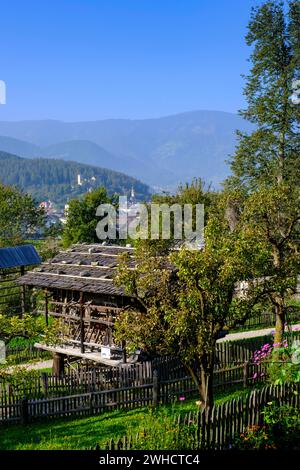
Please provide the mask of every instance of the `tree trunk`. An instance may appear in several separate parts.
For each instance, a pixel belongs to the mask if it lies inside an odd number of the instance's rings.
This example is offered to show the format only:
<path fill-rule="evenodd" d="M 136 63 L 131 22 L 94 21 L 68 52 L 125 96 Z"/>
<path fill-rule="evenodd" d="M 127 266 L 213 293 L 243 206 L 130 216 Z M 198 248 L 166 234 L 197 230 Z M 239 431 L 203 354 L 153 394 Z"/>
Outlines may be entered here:
<path fill-rule="evenodd" d="M 202 408 L 205 409 L 211 408 L 214 404 L 213 383 L 214 357 L 206 358 L 197 366 L 187 365 L 187 368 L 191 375 L 198 389 Z"/>
<path fill-rule="evenodd" d="M 207 370 L 202 369 L 200 373 L 200 379 L 199 390 L 202 403 L 202 408 L 212 408 L 213 404 L 214 404 L 213 387 L 213 367 L 212 370 Z"/>
<path fill-rule="evenodd" d="M 275 327 L 274 344 L 279 346 L 282 344 L 284 337 L 285 317 L 285 309 L 284 304 L 282 300 L 280 300 L 275 306 L 275 314 L 276 320 Z"/>

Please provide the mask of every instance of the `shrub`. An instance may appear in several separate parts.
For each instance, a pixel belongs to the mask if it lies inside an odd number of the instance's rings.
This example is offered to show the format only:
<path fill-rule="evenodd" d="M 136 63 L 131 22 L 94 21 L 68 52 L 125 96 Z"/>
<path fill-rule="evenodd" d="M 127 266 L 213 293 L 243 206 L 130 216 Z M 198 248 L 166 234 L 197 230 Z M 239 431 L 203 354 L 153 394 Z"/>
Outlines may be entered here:
<path fill-rule="evenodd" d="M 249 426 L 242 434 L 236 438 L 233 447 L 245 450 L 265 450 L 272 449 L 283 450 L 300 448 L 300 409 L 287 405 L 279 406 L 271 401 L 266 408 L 262 411 L 264 424 L 260 425 Z"/>
<path fill-rule="evenodd" d="M 282 384 L 285 382 L 293 382 L 295 383 L 300 382 L 300 346 L 298 341 L 294 341 L 290 346 L 287 340 L 284 340 L 282 344 L 273 344 L 273 347 L 268 343 L 262 346 L 260 350 L 255 351 L 253 359 L 253 363 L 264 365 L 265 372 L 269 382 L 278 385 Z M 259 374 L 255 373 L 253 379 L 259 378 Z"/>

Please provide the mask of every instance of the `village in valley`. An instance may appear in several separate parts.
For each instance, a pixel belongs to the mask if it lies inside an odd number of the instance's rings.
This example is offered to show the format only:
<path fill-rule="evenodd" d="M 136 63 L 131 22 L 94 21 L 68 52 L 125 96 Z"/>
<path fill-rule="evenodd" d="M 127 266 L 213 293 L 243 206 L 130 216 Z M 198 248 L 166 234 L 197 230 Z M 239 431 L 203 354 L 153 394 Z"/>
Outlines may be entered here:
<path fill-rule="evenodd" d="M 166 150 L 175 156 L 177 141 L 193 119 L 180 115 L 175 137 L 154 150 L 149 165 L 136 157 L 132 142 L 122 156 L 132 160 L 127 174 L 117 166 L 111 169 L 112 149 L 122 148 L 143 129 L 135 147 L 142 153 L 147 139 L 161 143 L 173 130 L 154 132 L 155 120 L 118 121 L 110 137 L 110 119 L 98 131 L 109 150 L 85 144 L 98 124 L 88 123 L 79 142 L 76 123 L 61 124 L 59 136 L 70 141 L 51 163 L 50 136 L 59 124 L 43 123 L 36 127 L 29 121 L 25 136 L 36 136 L 42 126 L 46 126 L 30 149 L 37 174 L 31 177 L 27 168 L 29 157 L 20 151 L 20 157 L 9 150 L 22 136 L 20 123 L 15 136 L 9 134 L 14 125 L 0 123 L 0 160 L 9 169 L 9 162 L 24 170 L 20 185 L 6 169 L 8 181 L 0 178 L 0 450 L 66 450 L 97 451 L 103 460 L 99 464 L 132 465 L 131 451 L 173 451 L 176 465 L 179 452 L 194 455 L 193 464 L 199 465 L 198 456 L 206 452 L 232 454 L 236 451 L 254 456 L 258 451 L 276 456 L 277 452 L 300 452 L 300 154 L 300 37 L 300 1 L 280 1 L 250 2 L 254 8 L 248 15 L 246 44 L 250 67 L 243 79 L 244 108 L 241 114 L 250 127 L 240 128 L 229 158 L 225 152 L 221 160 L 227 161 L 228 173 L 215 185 L 200 172 L 179 180 L 174 168 L 164 175 L 169 155 L 155 161 Z M 205 138 L 215 125 L 202 116 L 198 123 L 194 123 L 180 145 L 179 175 L 189 168 L 188 139 Z M 78 145 L 92 149 L 94 155 L 105 155 L 106 164 L 81 168 L 65 153 Z M 145 184 L 140 182 L 137 166 L 145 167 Z M 212 166 L 212 181 L 218 169 L 217 163 Z M 42 149 L 47 157 L 34 155 Z M 47 185 L 46 176 L 51 175 L 51 187 Z M 150 172 L 151 165 L 162 177 Z M 63 168 L 64 176 L 56 169 Z M 128 454 L 128 462 L 121 459 Z"/>

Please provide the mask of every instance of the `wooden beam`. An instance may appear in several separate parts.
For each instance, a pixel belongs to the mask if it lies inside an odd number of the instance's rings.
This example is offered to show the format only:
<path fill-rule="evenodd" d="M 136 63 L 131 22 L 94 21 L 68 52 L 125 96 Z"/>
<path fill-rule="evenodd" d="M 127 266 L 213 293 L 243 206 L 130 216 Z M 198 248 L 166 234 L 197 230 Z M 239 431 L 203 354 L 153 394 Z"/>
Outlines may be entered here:
<path fill-rule="evenodd" d="M 124 308 L 124 307 L 102 306 L 104 305 L 89 304 L 89 307 L 96 310 L 101 313 L 117 313 L 121 312 Z M 64 306 L 69 307 L 71 302 L 65 303 L 67 302 L 54 301 L 54 299 L 51 303 L 55 304 L 53 305 Z M 80 303 L 73 301 L 72 302 L 72 306 L 80 306 Z M 43 302 L 44 301 L 39 302 L 42 304 Z"/>
<path fill-rule="evenodd" d="M 50 311 L 49 310 L 48 315 L 65 319 L 71 320 L 75 322 L 80 321 L 80 316 L 71 315 L 55 312 Z M 103 319 L 99 319 L 91 317 L 92 318 L 84 318 L 83 320 L 85 324 L 89 324 L 94 323 L 100 324 L 108 326 L 114 326 L 114 322 L 111 322 Z M 37 313 L 43 313 L 43 311 L 38 309 Z"/>
<path fill-rule="evenodd" d="M 57 375 L 58 376 L 62 376 L 64 373 L 64 355 L 60 353 L 54 353 L 53 356 L 53 374 Z"/>
<path fill-rule="evenodd" d="M 45 294 L 45 319 L 47 327 L 49 325 L 49 321 L 48 306 L 48 292 L 46 288 L 44 292 Z"/>
<path fill-rule="evenodd" d="M 85 352 L 84 337 L 84 296 L 83 292 L 80 292 L 80 333 L 81 352 L 82 354 Z"/>
<path fill-rule="evenodd" d="M 126 346 L 126 342 L 124 339 L 122 342 L 122 349 L 123 359 L 123 363 L 127 363 L 127 355 Z"/>
<path fill-rule="evenodd" d="M 84 342 L 84 345 L 88 347 L 88 348 L 99 349 L 104 346 L 108 346 L 106 344 L 90 342 Z M 71 339 L 68 339 L 64 342 L 67 343 L 73 344 L 77 345 L 76 344 L 80 345 L 80 341 Z M 122 353 L 122 348 L 121 348 L 117 346 L 111 346 L 111 348 L 112 350 L 117 352 Z"/>

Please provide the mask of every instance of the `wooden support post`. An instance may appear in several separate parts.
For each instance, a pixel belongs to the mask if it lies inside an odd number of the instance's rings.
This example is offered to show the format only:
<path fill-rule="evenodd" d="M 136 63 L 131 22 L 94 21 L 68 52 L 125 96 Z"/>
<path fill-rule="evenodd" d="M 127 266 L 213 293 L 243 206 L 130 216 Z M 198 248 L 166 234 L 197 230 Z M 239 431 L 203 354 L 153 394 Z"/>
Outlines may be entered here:
<path fill-rule="evenodd" d="M 108 344 L 111 348 L 112 342 L 112 331 L 111 327 L 108 327 Z"/>
<path fill-rule="evenodd" d="M 48 374 L 44 372 L 42 373 L 41 374 L 42 386 L 44 393 L 45 396 L 48 396 Z"/>
<path fill-rule="evenodd" d="M 20 407 L 20 412 L 21 422 L 23 425 L 27 424 L 29 420 L 29 415 L 28 402 L 29 401 L 25 398 L 21 400 Z"/>
<path fill-rule="evenodd" d="M 244 388 L 247 388 L 248 384 L 249 368 L 249 363 L 247 360 L 244 364 L 243 373 L 243 384 Z"/>
<path fill-rule="evenodd" d="M 48 309 L 49 311 L 48 300 L 48 292 L 46 288 L 44 292 L 45 294 L 45 320 L 47 327 L 49 324 L 49 316 Z"/>
<path fill-rule="evenodd" d="M 21 288 L 21 293 L 20 291 L 21 297 L 21 316 L 22 318 L 25 313 L 25 295 L 26 289 L 25 285 L 22 285 Z M 22 277 L 25 273 L 25 267 L 23 266 L 20 267 L 20 273 Z"/>
<path fill-rule="evenodd" d="M 159 402 L 159 377 L 157 369 L 154 369 L 153 374 L 153 388 L 152 403 L 154 407 L 158 407 L 157 406 Z"/>
<path fill-rule="evenodd" d="M 80 341 L 81 353 L 83 354 L 85 351 L 84 338 L 85 340 L 84 321 L 84 296 L 83 292 L 80 292 Z"/>
<path fill-rule="evenodd" d="M 122 351 L 123 359 L 123 363 L 127 363 L 127 356 L 126 345 L 126 341 L 124 341 L 126 340 L 122 341 Z"/>
<path fill-rule="evenodd" d="M 53 356 L 53 374 L 59 376 L 65 375 L 64 374 L 64 355 L 60 353 L 54 353 Z"/>

